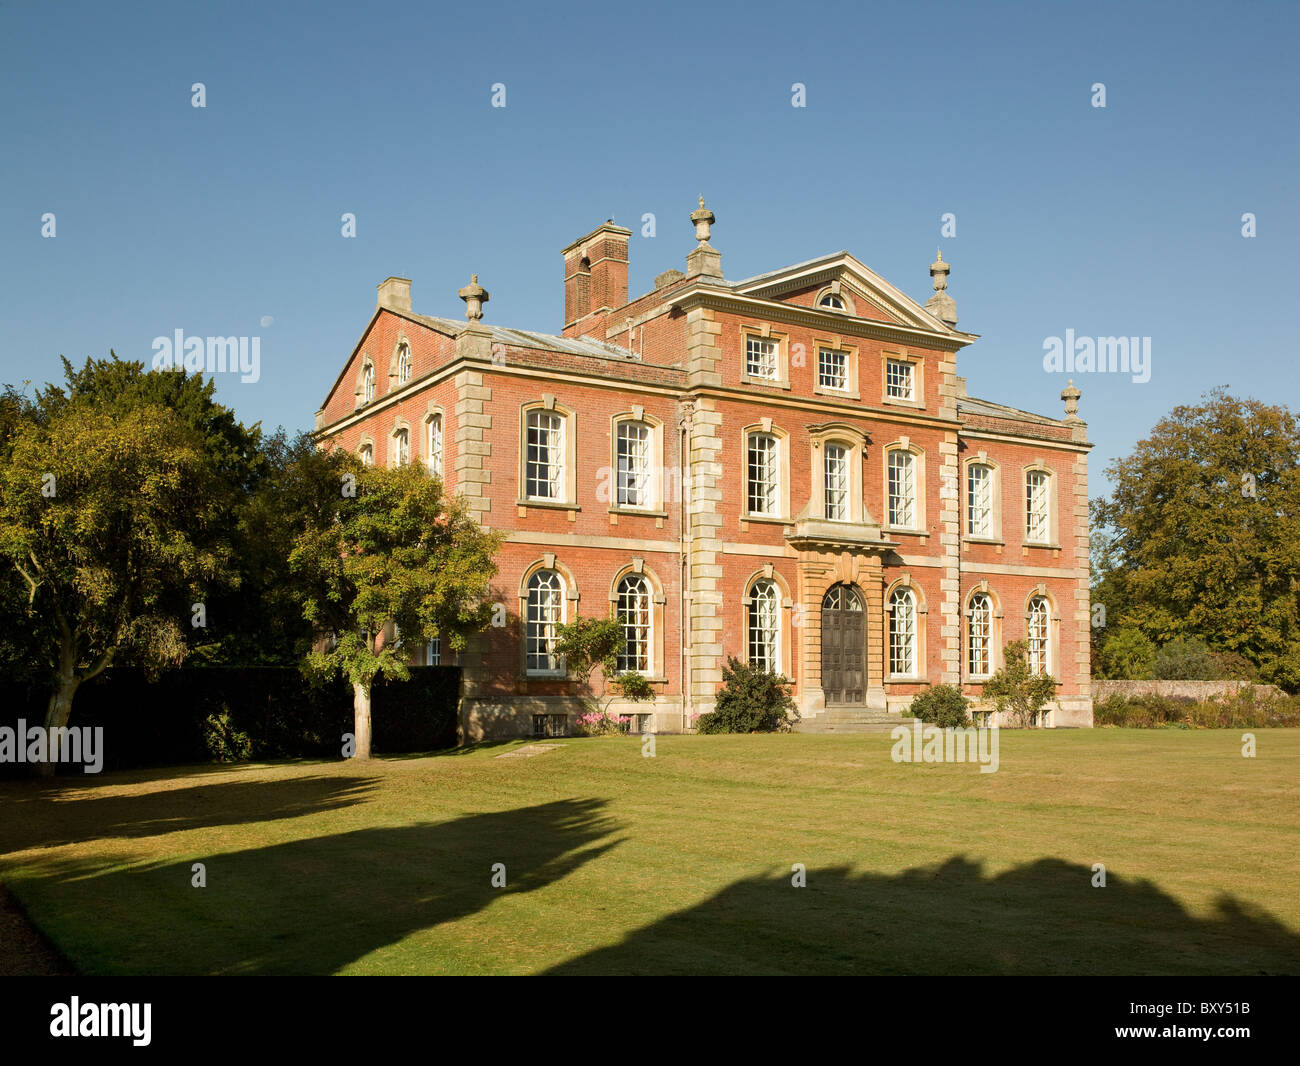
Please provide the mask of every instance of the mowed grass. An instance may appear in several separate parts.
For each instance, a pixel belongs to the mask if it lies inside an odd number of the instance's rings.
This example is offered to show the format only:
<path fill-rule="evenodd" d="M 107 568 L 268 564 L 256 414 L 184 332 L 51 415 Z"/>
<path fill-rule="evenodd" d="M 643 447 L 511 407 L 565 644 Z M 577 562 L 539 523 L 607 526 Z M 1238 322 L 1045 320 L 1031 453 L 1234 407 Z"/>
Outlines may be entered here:
<path fill-rule="evenodd" d="M 640 739 L 569 739 L 544 756 L 502 759 L 513 743 L 424 758 L 192 768 L 0 785 L 0 878 L 75 967 L 89 974 L 976 973 L 1300 973 L 1300 731 L 1259 730 L 1257 758 L 1242 758 L 1240 731 L 1100 730 L 1002 732 L 999 772 L 981 775 L 975 765 L 895 764 L 889 736 L 658 737 L 655 758 L 642 757 Z M 195 862 L 206 867 L 206 888 L 191 887 Z M 792 886 L 794 863 L 806 868 L 806 888 Z M 1097 862 L 1106 865 L 1106 888 L 1093 887 Z M 505 888 L 491 883 L 497 863 L 505 865 Z"/>

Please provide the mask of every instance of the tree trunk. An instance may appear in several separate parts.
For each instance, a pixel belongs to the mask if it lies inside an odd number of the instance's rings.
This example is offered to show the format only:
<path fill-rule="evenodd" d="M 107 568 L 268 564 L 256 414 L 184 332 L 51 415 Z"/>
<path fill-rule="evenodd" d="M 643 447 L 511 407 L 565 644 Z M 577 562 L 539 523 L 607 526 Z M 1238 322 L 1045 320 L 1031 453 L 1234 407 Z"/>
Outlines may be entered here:
<path fill-rule="evenodd" d="M 41 777 L 53 777 L 56 769 L 57 754 L 53 749 L 55 735 L 52 730 L 65 727 L 69 720 L 74 694 L 80 682 L 75 673 L 75 663 L 66 655 L 61 655 L 61 662 L 55 690 L 48 703 L 45 724 L 46 735 L 45 760 L 38 765 L 37 772 Z"/>
<path fill-rule="evenodd" d="M 371 684 L 354 683 L 354 759 L 369 759 L 371 755 Z"/>

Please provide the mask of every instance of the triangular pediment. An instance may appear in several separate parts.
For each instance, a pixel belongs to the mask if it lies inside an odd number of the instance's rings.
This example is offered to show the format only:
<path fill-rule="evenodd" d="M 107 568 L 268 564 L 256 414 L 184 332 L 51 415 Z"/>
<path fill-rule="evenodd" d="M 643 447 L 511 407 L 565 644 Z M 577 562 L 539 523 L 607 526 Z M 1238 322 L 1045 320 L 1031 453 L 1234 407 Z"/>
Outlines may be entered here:
<path fill-rule="evenodd" d="M 745 295 L 815 308 L 819 296 L 831 291 L 840 296 L 845 306 L 842 311 L 821 307 L 817 309 L 875 321 L 880 321 L 947 334 L 960 334 L 958 330 L 939 319 L 849 253 L 839 252 L 737 282 L 732 287 L 733 291 Z"/>

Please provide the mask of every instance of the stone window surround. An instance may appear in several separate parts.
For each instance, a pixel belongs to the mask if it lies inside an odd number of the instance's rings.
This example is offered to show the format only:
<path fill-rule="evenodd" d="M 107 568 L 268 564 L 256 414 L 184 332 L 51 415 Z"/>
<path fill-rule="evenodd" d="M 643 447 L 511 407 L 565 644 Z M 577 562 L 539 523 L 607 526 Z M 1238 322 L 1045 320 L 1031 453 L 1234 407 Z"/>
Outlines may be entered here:
<path fill-rule="evenodd" d="M 631 562 L 616 570 L 611 582 L 609 594 L 611 618 L 617 618 L 618 588 L 623 579 L 634 574 L 645 578 L 650 586 L 651 598 L 650 643 L 651 660 L 649 673 L 643 675 L 653 684 L 666 683 L 664 642 L 665 632 L 664 616 L 666 599 L 662 583 L 656 573 L 639 557 L 634 557 Z"/>
<path fill-rule="evenodd" d="M 374 369 L 374 364 L 369 355 L 362 351 L 357 373 L 354 397 L 354 410 L 359 409 L 379 399 L 377 384 L 377 376 Z M 366 373 L 368 369 L 374 376 L 375 391 L 373 396 L 367 399 L 365 395 L 366 381 Z"/>
<path fill-rule="evenodd" d="M 520 406 L 518 457 L 518 498 L 515 503 L 522 507 L 549 507 L 574 510 L 580 510 L 577 498 L 577 448 L 576 415 L 573 410 L 557 402 L 553 394 L 543 394 L 541 399 L 524 403 Z M 527 496 L 527 426 L 529 413 L 538 410 L 550 411 L 564 418 L 565 453 L 564 458 L 565 467 L 564 474 L 565 495 L 563 499 L 531 498 Z"/>
<path fill-rule="evenodd" d="M 743 384 L 756 385 L 769 388 L 790 389 L 789 366 L 789 334 L 772 330 L 769 322 L 758 326 L 746 325 L 740 326 L 740 379 Z M 750 376 L 747 372 L 747 350 L 748 340 L 750 336 L 777 341 L 777 379 Z"/>
<path fill-rule="evenodd" d="M 429 469 L 431 474 L 441 477 L 445 477 L 448 455 L 447 420 L 442 407 L 430 401 L 421 422 L 422 428 L 422 448 L 426 465 Z M 442 457 L 438 469 L 433 469 L 431 462 L 430 445 L 430 425 L 436 418 L 441 420 L 441 447 Z"/>
<path fill-rule="evenodd" d="M 961 675 L 964 682 L 982 684 L 1003 667 L 1003 612 L 1000 599 L 987 580 L 982 580 L 966 593 L 962 606 Z M 990 601 L 989 650 L 989 673 L 985 675 L 971 675 L 970 670 L 970 619 L 972 615 L 971 601 L 978 592 L 987 595 Z"/>
<path fill-rule="evenodd" d="M 814 394 L 834 398 L 852 400 L 860 400 L 859 357 L 859 346 L 844 343 L 845 338 L 838 336 L 828 336 L 814 335 L 812 344 L 813 350 L 812 382 Z M 820 383 L 820 352 L 824 349 L 844 352 L 846 356 L 846 388 L 842 390 L 824 387 Z"/>
<path fill-rule="evenodd" d="M 524 568 L 521 574 L 518 592 L 519 602 L 519 646 L 520 680 L 535 679 L 565 679 L 568 675 L 567 663 L 560 671 L 533 671 L 528 669 L 528 587 L 531 579 L 538 571 L 549 570 L 559 574 L 562 586 L 560 624 L 565 624 L 577 617 L 580 597 L 575 576 L 569 568 L 558 560 L 555 553 L 547 552 Z"/>
<path fill-rule="evenodd" d="M 1027 547 L 1057 549 L 1061 548 L 1060 541 L 1058 519 L 1058 478 L 1055 470 L 1041 459 L 1035 461 L 1022 467 L 1020 512 L 1021 518 L 1021 543 Z M 1048 537 L 1046 541 L 1028 539 L 1028 476 L 1029 472 L 1040 472 L 1047 474 L 1047 485 Z"/>
<path fill-rule="evenodd" d="M 807 513 L 827 521 L 825 510 L 824 449 L 825 444 L 837 444 L 847 449 L 849 465 L 848 473 L 849 485 L 848 517 L 845 521 L 855 523 L 863 522 L 865 513 L 863 491 L 863 463 L 867 445 L 866 435 L 860 430 L 845 423 L 832 423 L 808 427 L 812 454 L 810 496 Z"/>
<path fill-rule="evenodd" d="M 964 459 L 961 466 L 960 505 L 960 520 L 964 538 L 968 543 L 987 544 L 1003 544 L 1002 503 L 1002 465 L 984 450 Z M 992 470 L 991 533 L 988 537 L 971 535 L 969 523 L 969 467 L 977 465 L 987 466 Z"/>
<path fill-rule="evenodd" d="M 663 496 L 663 431 L 664 425 L 662 419 L 646 412 L 641 405 L 634 405 L 629 409 L 612 415 L 610 421 L 610 489 L 609 512 L 618 514 L 645 515 L 655 517 L 666 517 L 665 502 Z M 651 429 L 649 490 L 651 501 L 647 506 L 634 507 L 618 503 L 618 426 L 625 422 L 638 422 L 646 424 Z"/>
<path fill-rule="evenodd" d="M 1025 625 L 1024 635 L 1027 643 L 1029 638 L 1030 604 L 1035 598 L 1041 598 L 1046 601 L 1048 609 L 1047 658 L 1047 673 L 1060 684 L 1060 646 L 1059 635 L 1061 618 L 1057 599 L 1048 589 L 1044 582 L 1039 582 L 1025 598 L 1023 606 Z"/>
<path fill-rule="evenodd" d="M 760 422 L 747 425 L 741 431 L 741 453 L 744 472 L 739 512 L 739 517 L 741 521 L 786 523 L 790 522 L 790 443 L 788 431 L 776 426 L 771 418 L 765 417 Z M 755 434 L 767 434 L 776 438 L 778 451 L 778 475 L 779 481 L 777 494 L 778 514 L 751 514 L 748 509 L 749 503 L 749 437 Z"/>
<path fill-rule="evenodd" d="M 927 487 L 925 451 L 907 436 L 902 436 L 882 448 L 882 529 L 894 533 L 928 536 L 926 500 Z M 896 527 L 889 524 L 890 513 L 889 504 L 889 455 L 895 451 L 909 452 L 914 458 L 913 467 L 915 491 L 914 513 L 915 522 L 913 527 Z"/>
<path fill-rule="evenodd" d="M 393 423 L 388 434 L 388 444 L 387 465 L 391 468 L 397 467 L 398 453 L 397 438 L 400 431 L 405 430 L 407 437 L 407 462 L 410 463 L 413 459 L 414 451 L 411 440 L 411 428 L 409 422 L 400 416 L 395 416 Z"/>
<path fill-rule="evenodd" d="M 413 347 L 403 330 L 399 332 L 391 354 L 388 375 L 389 383 L 387 392 L 391 393 L 409 383 L 415 376 Z M 411 357 L 411 372 L 406 382 L 401 381 L 400 374 L 400 354 L 404 346 Z"/>
<path fill-rule="evenodd" d="M 769 562 L 749 575 L 742 586 L 745 590 L 742 599 L 742 629 L 741 633 L 742 649 L 741 661 L 749 662 L 749 636 L 753 585 L 760 580 L 767 579 L 774 583 L 777 591 L 780 614 L 778 629 L 777 670 L 796 681 L 795 691 L 798 687 L 792 668 L 796 653 L 792 640 L 792 623 L 793 603 L 786 580 Z"/>
<path fill-rule="evenodd" d="M 857 315 L 855 302 L 837 278 L 817 291 L 813 303 L 813 307 L 824 312 L 853 316 Z M 842 309 L 822 306 L 821 300 L 828 295 L 838 296 L 846 306 Z"/>
<path fill-rule="evenodd" d="M 892 348 L 881 351 L 881 402 L 886 405 L 921 410 L 925 410 L 925 361 L 923 355 L 909 354 L 905 347 Z M 910 364 L 913 369 L 913 401 L 888 396 L 888 365 L 890 361 Z"/>
<path fill-rule="evenodd" d="M 929 677 L 927 653 L 928 605 L 921 588 L 915 581 L 910 572 L 905 572 L 886 586 L 883 599 L 884 611 L 884 683 L 919 684 L 929 684 Z M 890 623 L 893 610 L 891 599 L 895 592 L 905 587 L 913 594 L 916 639 L 914 652 L 915 672 L 911 675 L 896 675 L 889 673 L 890 649 Z"/>

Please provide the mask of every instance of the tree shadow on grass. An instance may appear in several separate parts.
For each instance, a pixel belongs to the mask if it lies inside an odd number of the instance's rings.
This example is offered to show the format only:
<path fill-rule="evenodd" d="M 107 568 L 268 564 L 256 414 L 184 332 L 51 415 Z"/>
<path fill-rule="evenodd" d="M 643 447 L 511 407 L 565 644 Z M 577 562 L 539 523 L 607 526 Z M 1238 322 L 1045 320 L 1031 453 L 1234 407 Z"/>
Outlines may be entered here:
<path fill-rule="evenodd" d="M 40 898 L 31 915 L 82 972 L 129 974 L 328 974 L 414 933 L 465 917 L 508 895 L 531 892 L 561 879 L 622 842 L 607 839 L 616 827 L 601 813 L 606 801 L 569 799 L 521 809 L 464 816 L 447 822 L 360 830 L 235 852 L 103 872 L 86 863 L 54 857 L 28 865 L 26 894 Z M 448 966 L 442 957 L 410 958 L 411 972 L 473 969 L 473 955 Z M 205 862 L 207 887 L 192 887 L 192 861 Z M 506 886 L 492 886 L 495 863 L 505 864 Z"/>
<path fill-rule="evenodd" d="M 295 817 L 337 809 L 363 802 L 378 784 L 375 778 L 341 774 L 256 780 L 242 779 L 207 781 L 178 788 L 145 788 L 137 792 L 128 791 L 135 783 L 117 778 L 103 782 L 17 782 L 0 786 L 0 801 L 4 812 L 0 822 L 0 856 L 34 847 L 49 847 L 109 838 L 135 838 L 223 825 L 243 825 Z M 113 792 L 99 792 L 102 785 L 113 785 Z"/>
<path fill-rule="evenodd" d="M 1124 974 L 1300 974 L 1300 935 L 1267 913 L 1223 894 L 1210 917 L 1198 918 L 1153 883 L 1108 875 L 1106 888 L 1092 888 L 1092 868 L 1047 858 L 986 878 L 980 865 L 956 856 L 939 866 L 908 870 L 898 875 L 856 874 L 844 867 L 808 870 L 806 888 L 793 888 L 790 872 L 739 880 L 703 902 L 632 933 L 618 943 L 575 958 L 548 971 L 554 974 Z"/>

